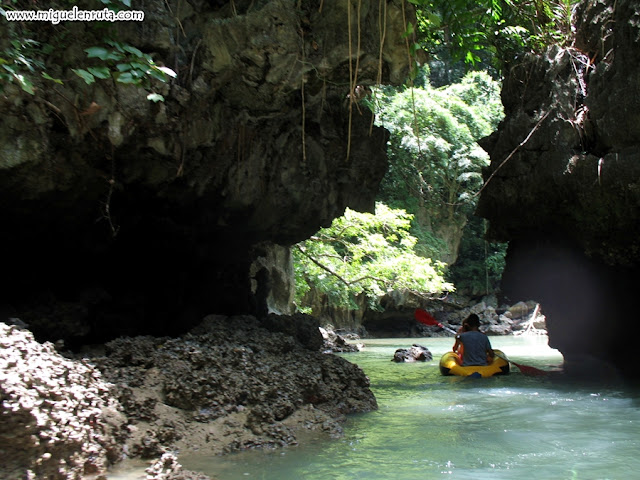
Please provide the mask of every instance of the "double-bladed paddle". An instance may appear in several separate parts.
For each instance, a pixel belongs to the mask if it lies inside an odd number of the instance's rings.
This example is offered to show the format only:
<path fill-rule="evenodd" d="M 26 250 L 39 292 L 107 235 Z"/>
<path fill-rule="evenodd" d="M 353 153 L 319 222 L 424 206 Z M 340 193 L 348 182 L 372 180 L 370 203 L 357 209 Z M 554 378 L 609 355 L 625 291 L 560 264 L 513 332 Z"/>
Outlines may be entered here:
<path fill-rule="evenodd" d="M 445 326 L 434 318 L 430 313 L 423 309 L 416 309 L 414 315 L 417 321 L 426 325 L 435 326 L 442 328 L 450 333 L 457 334 L 454 330 Z M 538 368 L 517 363 L 500 354 L 496 354 L 497 356 L 514 365 L 526 376 L 544 376 L 549 374 L 549 372 Z"/>

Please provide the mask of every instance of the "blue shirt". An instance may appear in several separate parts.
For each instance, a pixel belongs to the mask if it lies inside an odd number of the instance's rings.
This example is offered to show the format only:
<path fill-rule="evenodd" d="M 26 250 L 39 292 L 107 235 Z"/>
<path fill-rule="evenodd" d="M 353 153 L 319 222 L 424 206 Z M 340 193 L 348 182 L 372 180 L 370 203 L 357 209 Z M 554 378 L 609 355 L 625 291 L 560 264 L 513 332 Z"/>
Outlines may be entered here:
<path fill-rule="evenodd" d="M 478 331 L 470 331 L 459 334 L 459 338 L 464 348 L 463 355 L 463 366 L 480 365 L 487 365 L 487 351 L 492 349 L 488 336 Z"/>

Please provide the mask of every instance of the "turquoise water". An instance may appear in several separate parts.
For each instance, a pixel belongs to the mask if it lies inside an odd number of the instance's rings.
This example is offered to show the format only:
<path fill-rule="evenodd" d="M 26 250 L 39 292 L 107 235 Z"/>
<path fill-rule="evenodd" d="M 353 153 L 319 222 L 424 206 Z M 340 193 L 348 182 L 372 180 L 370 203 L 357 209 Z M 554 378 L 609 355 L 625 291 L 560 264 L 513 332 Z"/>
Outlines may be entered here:
<path fill-rule="evenodd" d="M 640 396 L 637 390 L 618 386 L 599 386 L 572 383 L 567 385 L 566 380 L 524 376 L 514 366 L 510 375 L 485 379 L 440 376 L 438 368 L 439 356 L 451 348 L 452 339 L 370 339 L 364 352 L 342 355 L 362 367 L 369 377 L 379 404 L 379 411 L 349 416 L 343 437 L 336 439 L 309 437 L 303 445 L 274 451 L 253 451 L 213 458 L 180 458 L 186 468 L 202 471 L 219 480 L 250 479 L 307 479 L 312 480 L 393 479 L 528 479 L 617 479 L 640 478 Z M 556 367 L 563 363 L 560 354 L 546 345 L 546 337 L 491 337 L 493 345 L 519 363 L 545 369 Z M 397 364 L 390 361 L 396 348 L 408 347 L 413 343 L 424 345 L 434 354 L 434 360 L 426 363 Z"/>

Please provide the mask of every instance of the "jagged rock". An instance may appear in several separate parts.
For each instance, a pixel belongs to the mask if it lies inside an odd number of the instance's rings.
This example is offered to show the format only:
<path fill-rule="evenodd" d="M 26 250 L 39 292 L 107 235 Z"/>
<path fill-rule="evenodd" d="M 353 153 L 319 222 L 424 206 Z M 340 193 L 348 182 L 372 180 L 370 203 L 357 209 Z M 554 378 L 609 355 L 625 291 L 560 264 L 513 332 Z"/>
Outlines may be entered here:
<path fill-rule="evenodd" d="M 117 339 L 107 344 L 106 355 L 92 359 L 108 380 L 119 387 L 113 391 L 130 419 L 135 422 L 140 437 L 131 441 L 138 456 L 157 457 L 167 448 L 194 449 L 219 453 L 263 446 L 282 446 L 296 443 L 296 429 L 305 424 L 306 428 L 324 430 L 337 435 L 341 430 L 340 422 L 345 414 L 376 409 L 377 405 L 368 385 L 368 379 L 358 367 L 341 358 L 311 350 L 296 339 L 296 332 L 269 331 L 252 316 L 211 316 L 205 318 L 199 326 L 180 338 L 135 337 Z M 151 409 L 142 416 L 141 409 Z"/>
<path fill-rule="evenodd" d="M 117 411 L 117 405 L 109 395 L 109 387 L 97 369 L 86 363 L 72 361 L 59 355 L 51 343 L 40 344 L 35 341 L 32 334 L 26 330 L 0 323 L 0 458 L 0 477 L 6 480 L 17 480 L 46 478 L 53 480 L 82 480 L 85 476 L 104 473 L 109 463 L 118 460 L 122 452 L 121 438 L 126 419 Z"/>
<path fill-rule="evenodd" d="M 343 353 L 360 351 L 362 344 L 349 344 L 342 336 L 337 334 L 333 329 L 320 327 L 320 331 L 324 341 L 322 349 L 324 353 Z"/>
<path fill-rule="evenodd" d="M 526 316 L 531 310 L 528 304 L 524 302 L 519 302 L 513 305 L 508 308 L 508 312 L 510 313 L 511 318 L 520 318 Z"/>
<path fill-rule="evenodd" d="M 312 351 L 318 351 L 322 348 L 324 339 L 319 329 L 319 323 L 317 319 L 311 316 L 303 314 L 299 314 L 288 316 L 271 314 L 262 320 L 262 325 L 269 330 L 273 332 L 281 332 L 290 335 L 306 348 Z"/>
<path fill-rule="evenodd" d="M 639 108 L 635 99 L 640 98 L 640 84 L 628 80 L 637 77 L 640 69 L 640 51 L 634 42 L 640 38 L 640 5 L 630 0 L 582 0 L 574 11 L 575 39 L 573 45 L 563 48 L 556 46 L 539 55 L 526 55 L 514 62 L 505 77 L 502 95 L 506 117 L 496 132 L 482 143 L 491 156 L 491 165 L 483 174 L 488 183 L 481 194 L 477 213 L 490 221 L 489 240 L 510 241 L 502 283 L 503 294 L 512 299 L 533 298 L 543 305 L 551 346 L 562 352 L 568 365 L 577 366 L 585 354 L 605 361 L 615 355 L 627 376 L 638 376 L 631 350 L 619 351 L 619 331 L 628 331 L 635 316 L 635 285 L 640 272 L 640 162 L 637 143 L 640 136 Z"/>
<path fill-rule="evenodd" d="M 267 331 L 253 316 L 209 316 L 192 332 L 178 338 L 142 336 L 119 338 L 98 349 L 64 357 L 57 353 L 51 343 L 39 344 L 28 330 L 0 323 L 0 453 L 0 476 L 3 480 L 46 479 L 55 480 L 79 480 L 104 473 L 108 465 L 128 457 L 159 459 L 148 472 L 159 480 L 199 478 L 181 470 L 170 452 L 206 452 L 217 454 L 258 447 L 280 447 L 297 443 L 296 433 L 303 428 L 338 436 L 346 414 L 375 410 L 377 405 L 367 377 L 360 368 L 339 357 L 311 350 L 288 333 Z"/>
<path fill-rule="evenodd" d="M 165 453 L 149 467 L 145 471 L 147 474 L 147 480 L 211 480 L 209 476 L 195 472 L 193 472 L 183 469 L 175 455 L 171 453 Z"/>
<path fill-rule="evenodd" d="M 513 333 L 511 326 L 507 323 L 490 323 L 487 327 L 483 328 L 484 333 L 488 335 L 508 335 Z"/>

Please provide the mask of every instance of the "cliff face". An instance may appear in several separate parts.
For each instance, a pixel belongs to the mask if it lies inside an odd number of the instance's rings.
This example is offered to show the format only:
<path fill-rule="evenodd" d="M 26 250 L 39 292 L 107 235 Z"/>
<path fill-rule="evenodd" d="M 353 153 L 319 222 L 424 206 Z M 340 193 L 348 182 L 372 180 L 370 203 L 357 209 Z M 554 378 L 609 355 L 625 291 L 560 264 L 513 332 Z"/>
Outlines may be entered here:
<path fill-rule="evenodd" d="M 513 64 L 503 88 L 503 100 L 506 116 L 498 131 L 484 142 L 493 159 L 484 177 L 489 183 L 481 195 L 478 214 L 490 220 L 490 237 L 510 243 L 503 283 L 504 293 L 514 298 L 535 298 L 542 303 L 552 346 L 563 352 L 569 370 L 591 372 L 615 360 L 615 367 L 624 370 L 631 360 L 631 350 L 622 349 L 620 334 L 635 322 L 635 291 L 640 259 L 640 157 L 638 149 L 640 134 L 640 50 L 636 47 L 640 36 L 640 7 L 632 1 L 587 0 L 581 3 L 575 12 L 576 40 L 571 48 L 551 48 L 545 55 L 524 57 Z"/>
<path fill-rule="evenodd" d="M 146 90 L 106 80 L 87 85 L 70 71 L 85 57 L 84 48 L 101 44 L 102 32 L 88 23 L 65 24 L 66 38 L 47 60 L 50 75 L 64 79 L 64 85 L 38 83 L 34 97 L 9 84 L 0 100 L 0 216 L 4 233 L 0 238 L 3 263 L 1 315 L 22 317 L 41 338 L 99 339 L 119 333 L 174 333 L 210 313 L 251 313 L 260 315 L 279 308 L 270 297 L 275 289 L 285 289 L 286 271 L 279 273 L 268 266 L 272 257 L 286 267 L 287 257 L 276 245 L 289 245 L 305 238 L 343 213 L 345 207 L 369 211 L 386 166 L 386 132 L 371 126 L 371 115 L 348 96 L 355 85 L 402 81 L 407 63 L 404 33 L 403 1 L 376 2 L 329 2 L 283 0 L 218 2 L 184 1 L 145 1 L 145 22 L 115 24 L 117 38 L 143 50 L 178 73 L 176 80 L 155 86 L 166 102 L 148 102 Z M 53 42 L 60 30 L 44 25 L 38 28 L 39 40 Z"/>

